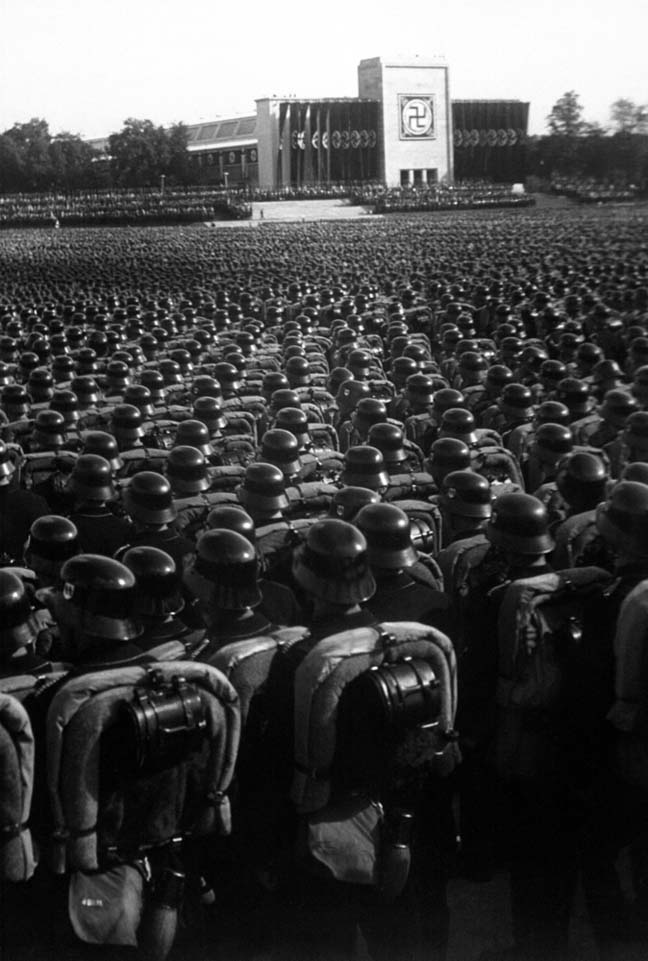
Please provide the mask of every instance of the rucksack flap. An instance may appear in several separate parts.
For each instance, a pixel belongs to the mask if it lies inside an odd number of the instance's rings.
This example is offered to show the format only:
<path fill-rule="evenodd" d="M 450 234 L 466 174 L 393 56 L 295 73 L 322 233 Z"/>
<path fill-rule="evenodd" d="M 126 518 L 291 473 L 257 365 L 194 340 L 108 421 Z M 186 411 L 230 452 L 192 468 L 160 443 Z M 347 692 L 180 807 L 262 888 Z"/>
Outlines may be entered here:
<path fill-rule="evenodd" d="M 54 856 L 59 869 L 97 870 L 99 866 L 98 830 L 101 740 L 106 729 L 119 722 L 124 703 L 131 701 L 137 688 L 151 688 L 151 674 L 144 666 L 106 670 L 71 679 L 54 696 L 47 715 L 47 777 L 54 824 Z M 225 677 L 209 665 L 183 661 L 155 663 L 155 674 L 170 685 L 178 676 L 197 689 L 205 709 L 207 751 L 201 753 L 200 785 L 194 787 L 200 796 L 191 812 L 191 832 L 199 834 L 229 831 L 230 811 L 226 793 L 232 778 L 240 734 L 240 717 L 236 692 Z M 140 813 L 136 844 L 158 843 L 187 828 L 187 799 L 183 779 L 175 768 L 165 780 L 155 782 L 153 787 L 164 786 L 166 791 L 151 791 L 146 781 L 126 782 L 125 790 L 149 789 L 148 808 Z M 102 842 L 114 844 L 119 842 L 119 823 L 102 824 Z"/>
<path fill-rule="evenodd" d="M 371 668 L 403 659 L 420 657 L 429 662 L 439 683 L 441 694 L 441 708 L 437 728 L 426 737 L 428 754 L 453 756 L 454 750 L 447 747 L 452 734 L 456 709 L 456 662 L 453 648 L 448 638 L 437 630 L 414 622 L 390 622 L 375 628 L 360 628 L 334 635 L 319 642 L 304 658 L 295 674 L 295 767 L 291 797 L 300 813 L 309 813 L 323 808 L 330 800 L 332 767 L 335 757 L 339 700 L 345 687 L 361 674 Z"/>
<path fill-rule="evenodd" d="M 30 816 L 34 782 L 34 739 L 30 719 L 23 705 L 10 694 L 0 692 L 0 881 L 25 882 L 33 875 L 35 864 L 31 833 L 27 826 Z"/>

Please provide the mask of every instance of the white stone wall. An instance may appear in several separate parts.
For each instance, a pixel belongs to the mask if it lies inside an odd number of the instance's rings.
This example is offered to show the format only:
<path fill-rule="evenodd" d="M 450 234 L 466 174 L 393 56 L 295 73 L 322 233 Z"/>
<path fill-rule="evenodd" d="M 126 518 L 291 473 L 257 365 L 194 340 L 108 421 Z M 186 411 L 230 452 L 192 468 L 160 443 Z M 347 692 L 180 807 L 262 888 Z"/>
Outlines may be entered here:
<path fill-rule="evenodd" d="M 413 170 L 437 169 L 439 182 L 452 182 L 452 145 L 451 108 L 447 65 L 442 60 L 413 57 L 408 59 L 376 58 L 361 61 L 358 68 L 359 96 L 382 100 L 382 143 L 380 168 L 382 177 L 391 187 L 400 184 L 402 170 L 412 171 L 409 179 L 414 180 Z M 401 138 L 401 104 L 398 99 L 406 96 L 417 97 L 426 102 L 431 97 L 434 116 L 432 136 Z"/>

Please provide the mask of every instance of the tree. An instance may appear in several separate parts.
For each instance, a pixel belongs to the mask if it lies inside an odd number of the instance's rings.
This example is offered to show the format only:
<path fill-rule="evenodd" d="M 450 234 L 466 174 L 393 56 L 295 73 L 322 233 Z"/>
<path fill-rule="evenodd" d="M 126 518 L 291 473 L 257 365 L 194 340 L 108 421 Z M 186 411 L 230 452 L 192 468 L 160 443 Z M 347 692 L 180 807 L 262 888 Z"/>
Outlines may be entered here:
<path fill-rule="evenodd" d="M 188 143 L 188 127 L 182 123 L 177 123 L 169 128 L 166 132 L 169 152 L 169 158 L 167 172 L 168 176 L 180 184 L 186 184 L 191 178 L 191 171 L 187 147 Z"/>
<path fill-rule="evenodd" d="M 615 129 L 615 133 L 627 134 L 648 132 L 648 107 L 645 105 L 637 105 L 632 100 L 625 98 L 620 98 L 612 104 L 610 109 L 611 117 Z"/>
<path fill-rule="evenodd" d="M 53 171 L 49 153 L 49 148 L 51 139 L 47 122 L 38 118 L 33 118 L 26 123 L 16 124 L 3 134 L 13 146 L 19 159 L 23 175 L 23 185 L 21 189 L 47 189 L 51 184 Z"/>
<path fill-rule="evenodd" d="M 583 132 L 582 106 L 575 91 L 565 92 L 554 105 L 547 119 L 550 135 L 567 138 L 576 138 Z"/>
<path fill-rule="evenodd" d="M 67 132 L 63 132 L 55 136 L 51 142 L 49 148 L 53 179 L 56 186 L 68 189 L 77 189 L 89 186 L 94 180 L 94 173 L 92 166 L 95 154 L 91 147 L 78 136 Z"/>
<path fill-rule="evenodd" d="M 166 133 L 162 127 L 155 126 L 152 121 L 128 118 L 120 132 L 112 134 L 109 138 L 109 151 L 116 182 L 125 186 L 151 186 L 157 183 L 161 175 L 166 172 L 169 161 L 169 146 Z"/>

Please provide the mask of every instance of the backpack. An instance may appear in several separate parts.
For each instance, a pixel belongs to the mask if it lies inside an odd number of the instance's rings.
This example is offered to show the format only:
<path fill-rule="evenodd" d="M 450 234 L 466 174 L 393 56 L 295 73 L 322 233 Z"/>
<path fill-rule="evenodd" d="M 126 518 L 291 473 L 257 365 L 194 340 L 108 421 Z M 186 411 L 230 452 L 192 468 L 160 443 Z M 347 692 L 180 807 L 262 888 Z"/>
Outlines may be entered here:
<path fill-rule="evenodd" d="M 456 663 L 453 646 L 448 638 L 438 630 L 415 622 L 387 622 L 382 625 L 352 629 L 321 640 L 310 649 L 297 668 L 294 678 L 294 772 L 291 790 L 291 798 L 298 812 L 306 814 L 321 810 L 329 803 L 333 787 L 331 777 L 336 750 L 337 714 L 342 691 L 356 677 L 371 668 L 402 661 L 406 658 L 419 658 L 430 662 L 439 685 L 440 692 L 438 723 L 424 735 L 428 750 L 417 761 L 422 765 L 428 763 L 448 774 L 458 760 L 458 749 L 454 740 L 454 720 L 456 712 Z"/>
<path fill-rule="evenodd" d="M 327 451 L 332 451 L 339 452 L 339 438 L 336 430 L 331 424 L 311 423 L 307 426 L 310 437 L 311 445 L 316 451 L 320 449 Z"/>
<path fill-rule="evenodd" d="M 17 698 L 3 690 L 0 694 L 0 832 L 2 839 L 0 846 L 0 882 L 25 882 L 34 874 L 35 864 L 31 833 L 28 826 L 30 816 L 34 781 L 35 746 L 30 719 L 24 707 Z"/>
<path fill-rule="evenodd" d="M 597 596 L 612 583 L 612 575 L 601 568 L 585 567 L 544 574 L 512 582 L 504 588 L 498 622 L 498 679 L 496 696 L 498 715 L 495 749 L 495 763 L 500 775 L 506 779 L 532 779 L 546 775 L 555 761 L 553 743 L 560 733 L 559 707 L 565 695 L 565 665 L 580 642 L 583 612 L 589 598 Z"/>
<path fill-rule="evenodd" d="M 442 541 L 442 517 L 438 505 L 432 502 L 413 498 L 394 499 L 389 501 L 405 512 L 410 520 L 412 544 L 417 550 L 427 554 L 436 555 L 440 549 Z"/>
<path fill-rule="evenodd" d="M 240 716 L 236 692 L 220 672 L 208 665 L 182 661 L 108 669 L 71 678 L 54 693 L 47 714 L 47 781 L 54 827 L 52 842 L 53 865 L 59 874 L 66 870 L 97 871 L 111 854 L 127 861 L 149 846 L 161 844 L 190 832 L 195 836 L 230 832 L 230 811 L 227 793 L 233 773 L 240 735 Z"/>
<path fill-rule="evenodd" d="M 615 701 L 607 715 L 607 719 L 619 733 L 616 745 L 617 761 L 621 775 L 629 783 L 641 787 L 644 791 L 648 789 L 648 699 L 646 695 L 648 682 L 648 581 L 644 580 L 635 586 L 623 600 L 618 616 L 614 641 L 615 675 L 614 679 Z"/>
<path fill-rule="evenodd" d="M 425 451 L 426 447 L 425 440 L 426 436 L 430 430 L 437 427 L 433 414 L 429 412 L 408 415 L 405 419 L 405 434 L 407 439 L 418 446 Z"/>
<path fill-rule="evenodd" d="M 507 492 L 524 491 L 525 487 L 521 469 L 515 457 L 505 447 L 492 446 L 473 448 L 471 452 L 471 469 L 485 477 L 496 494 Z"/>
<path fill-rule="evenodd" d="M 320 640 L 304 656 L 294 673 L 294 771 L 290 795 L 299 817 L 297 854 L 312 872 L 344 882 L 368 885 L 391 901 L 403 890 L 409 871 L 409 813 L 384 810 L 392 788 L 398 787 L 401 801 L 416 780 L 434 774 L 449 774 L 460 758 L 453 727 L 456 708 L 456 664 L 452 644 L 443 633 L 415 622 L 396 622 L 349 630 Z"/>
<path fill-rule="evenodd" d="M 47 481 L 55 475 L 59 475 L 61 482 L 71 474 L 78 455 L 69 451 L 45 451 L 23 454 L 21 466 L 21 485 L 24 489 L 29 490 Z"/>
<path fill-rule="evenodd" d="M 256 547 L 260 570 L 268 577 L 273 578 L 274 572 L 279 571 L 285 576 L 290 576 L 292 558 L 295 548 L 304 540 L 310 528 L 318 518 L 298 518 L 288 521 L 279 521 L 259 527 L 256 532 Z"/>
<path fill-rule="evenodd" d="M 216 456 L 220 459 L 223 467 L 245 467 L 257 457 L 257 449 L 251 437 L 246 434 L 233 434 L 216 439 L 212 443 Z"/>

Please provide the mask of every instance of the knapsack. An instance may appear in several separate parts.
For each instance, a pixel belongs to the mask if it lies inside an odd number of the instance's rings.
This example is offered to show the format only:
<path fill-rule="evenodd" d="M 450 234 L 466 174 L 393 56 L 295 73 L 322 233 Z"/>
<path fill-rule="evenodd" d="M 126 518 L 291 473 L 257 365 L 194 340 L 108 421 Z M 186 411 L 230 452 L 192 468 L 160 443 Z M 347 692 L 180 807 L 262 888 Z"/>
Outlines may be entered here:
<path fill-rule="evenodd" d="M 275 573 L 280 572 L 280 579 L 290 576 L 290 572 L 293 554 L 296 547 L 303 542 L 310 528 L 318 518 L 298 518 L 288 521 L 279 521 L 259 527 L 256 532 L 256 549 L 261 571 L 269 578 L 275 578 Z"/>
<path fill-rule="evenodd" d="M 648 790 L 648 581 L 644 580 L 635 586 L 622 602 L 617 621 L 614 643 L 615 673 L 614 681 L 615 701 L 607 716 L 608 720 L 621 735 L 617 738 L 616 751 L 620 773 L 627 782 Z"/>
<path fill-rule="evenodd" d="M 438 505 L 434 502 L 418 499 L 414 497 L 407 497 L 389 501 L 405 512 L 410 520 L 412 545 L 418 550 L 426 554 L 437 555 L 442 542 L 442 517 Z"/>
<path fill-rule="evenodd" d="M 409 839 L 412 811 L 386 809 L 393 789 L 398 789 L 401 800 L 420 778 L 449 773 L 460 758 L 453 728 L 456 705 L 456 665 L 452 643 L 440 632 L 415 622 L 396 622 L 349 630 L 318 641 L 305 655 L 294 672 L 294 771 L 290 796 L 300 817 L 297 853 L 309 870 L 338 881 L 368 885 L 390 901 L 402 891 L 409 871 Z"/>
<path fill-rule="evenodd" d="M 68 679 L 54 694 L 47 713 L 47 780 L 54 826 L 52 856 L 56 870 L 98 871 L 109 849 L 127 861 L 148 845 L 161 843 L 190 831 L 196 835 L 230 832 L 230 812 L 227 794 L 235 764 L 240 732 L 240 716 L 236 691 L 221 673 L 208 665 L 182 661 L 102 670 Z M 159 769 L 158 777 L 138 776 L 152 761 L 159 762 L 168 748 L 173 766 Z M 126 777 L 120 776 L 117 764 L 102 768 L 105 747 L 111 763 L 117 756 L 122 763 L 126 747 Z M 126 726 L 132 737 L 123 736 L 125 715 L 131 717 Z M 192 747 L 190 755 L 182 750 L 183 742 Z M 107 805 L 109 816 L 103 815 L 100 804 Z M 111 729 L 121 736 L 110 739 Z M 133 759 L 142 761 L 133 768 Z"/>
<path fill-rule="evenodd" d="M 565 664 L 581 641 L 583 611 L 589 600 L 598 596 L 614 579 L 602 568 L 583 567 L 516 580 L 504 589 L 498 620 L 498 677 L 497 692 L 498 720 L 494 760 L 501 776 L 514 779 L 543 777 L 553 760 L 552 742 L 557 734 L 557 712 L 565 693 Z"/>
<path fill-rule="evenodd" d="M 329 803 L 333 786 L 331 776 L 337 745 L 337 713 L 342 691 L 355 678 L 365 671 L 412 657 L 428 661 L 432 667 L 439 686 L 439 714 L 436 723 L 422 739 L 426 741 L 425 762 L 448 771 L 456 762 L 459 753 L 454 739 L 454 721 L 456 710 L 456 664 L 453 646 L 446 636 L 433 628 L 413 622 L 388 622 L 376 627 L 357 628 L 334 635 L 318 642 L 306 655 L 297 668 L 294 679 L 294 774 L 290 795 L 299 813 L 307 814 L 321 810 Z M 424 763 L 422 755 L 417 761 Z"/>
<path fill-rule="evenodd" d="M 494 446 L 476 447 L 471 452 L 471 469 L 486 478 L 496 494 L 507 492 L 524 491 L 525 487 L 521 469 L 515 457 L 504 447 Z"/>
<path fill-rule="evenodd" d="M 28 825 L 30 816 L 34 782 L 35 745 L 30 719 L 24 707 L 19 700 L 10 693 L 0 692 L 0 833 L 2 840 L 0 844 L 0 881 L 21 882 L 29 880 L 35 870 L 35 862 L 31 834 Z"/>

